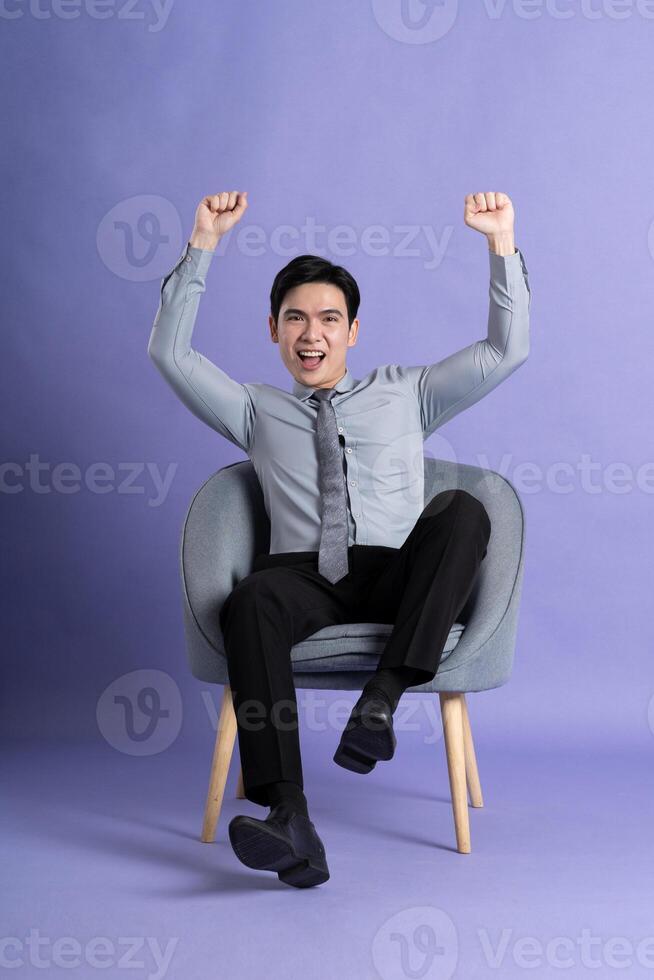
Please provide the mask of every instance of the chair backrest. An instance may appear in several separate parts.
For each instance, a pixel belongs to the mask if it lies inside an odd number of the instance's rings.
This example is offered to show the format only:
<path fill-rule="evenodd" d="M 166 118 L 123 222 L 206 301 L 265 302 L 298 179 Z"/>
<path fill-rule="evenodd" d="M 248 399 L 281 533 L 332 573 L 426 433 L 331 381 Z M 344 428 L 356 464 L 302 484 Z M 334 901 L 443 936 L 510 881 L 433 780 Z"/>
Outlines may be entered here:
<path fill-rule="evenodd" d="M 218 615 L 227 596 L 239 581 L 251 572 L 255 556 L 270 549 L 270 524 L 265 508 L 262 490 L 252 462 L 248 459 L 224 467 L 208 478 L 196 493 L 189 507 L 182 531 L 180 547 L 180 561 L 187 631 L 199 631 L 207 645 L 207 656 L 213 650 L 224 651 Z M 521 526 L 519 501 L 512 486 L 497 473 L 476 466 L 424 456 L 425 485 L 424 500 L 425 505 L 440 491 L 457 488 L 464 489 L 482 500 L 490 516 L 493 530 L 487 559 L 483 562 L 474 587 L 458 619 L 465 624 L 485 575 L 489 573 L 490 553 L 498 537 L 504 536 L 504 546 L 511 549 L 501 560 L 516 567 L 519 559 Z"/>

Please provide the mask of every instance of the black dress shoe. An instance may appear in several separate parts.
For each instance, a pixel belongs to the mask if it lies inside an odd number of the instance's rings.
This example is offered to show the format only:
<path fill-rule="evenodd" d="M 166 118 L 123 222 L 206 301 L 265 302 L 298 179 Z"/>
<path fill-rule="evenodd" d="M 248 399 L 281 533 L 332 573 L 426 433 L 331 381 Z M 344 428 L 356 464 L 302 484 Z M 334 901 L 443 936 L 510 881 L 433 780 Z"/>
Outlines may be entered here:
<path fill-rule="evenodd" d="M 366 773 L 371 771 L 379 760 L 389 760 L 393 757 L 397 741 L 393 726 L 393 715 L 390 703 L 382 696 L 372 692 L 362 694 L 354 706 L 333 758 L 338 765 L 358 773 Z"/>
<path fill-rule="evenodd" d="M 246 815 L 238 815 L 231 820 L 228 827 L 230 841 L 235 853 L 242 863 L 252 868 L 275 871 L 282 882 L 300 888 L 321 884 L 330 878 L 324 848 L 312 821 L 302 813 L 290 807 L 283 801 L 272 808 L 268 816 L 263 820 Z"/>

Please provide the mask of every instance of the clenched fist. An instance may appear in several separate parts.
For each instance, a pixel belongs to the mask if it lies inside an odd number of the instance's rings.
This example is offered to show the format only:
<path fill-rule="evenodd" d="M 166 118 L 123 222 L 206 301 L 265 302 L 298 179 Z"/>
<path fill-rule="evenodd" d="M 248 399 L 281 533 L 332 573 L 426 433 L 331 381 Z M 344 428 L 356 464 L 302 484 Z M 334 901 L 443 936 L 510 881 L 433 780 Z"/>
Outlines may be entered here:
<path fill-rule="evenodd" d="M 196 210 L 194 227 L 190 240 L 191 246 L 211 250 L 215 249 L 219 239 L 241 219 L 248 205 L 247 198 L 247 191 L 243 192 L 222 192 L 203 198 Z"/>
<path fill-rule="evenodd" d="M 467 195 L 465 199 L 464 220 L 467 225 L 487 236 L 492 250 L 498 251 L 502 254 L 511 254 L 514 250 L 513 234 L 514 230 L 514 211 L 512 203 L 507 194 L 499 192 L 487 192 Z"/>

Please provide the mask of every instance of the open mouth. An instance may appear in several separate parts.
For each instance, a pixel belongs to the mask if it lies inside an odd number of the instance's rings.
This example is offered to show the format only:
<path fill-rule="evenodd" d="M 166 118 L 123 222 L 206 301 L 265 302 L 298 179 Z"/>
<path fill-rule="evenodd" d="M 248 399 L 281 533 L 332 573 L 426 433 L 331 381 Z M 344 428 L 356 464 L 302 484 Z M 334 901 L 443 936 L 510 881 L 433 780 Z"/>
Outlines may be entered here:
<path fill-rule="evenodd" d="M 302 364 L 303 369 L 311 371 L 316 369 L 324 358 L 325 356 L 324 352 L 322 352 L 310 356 L 299 353 L 297 354 Z"/>

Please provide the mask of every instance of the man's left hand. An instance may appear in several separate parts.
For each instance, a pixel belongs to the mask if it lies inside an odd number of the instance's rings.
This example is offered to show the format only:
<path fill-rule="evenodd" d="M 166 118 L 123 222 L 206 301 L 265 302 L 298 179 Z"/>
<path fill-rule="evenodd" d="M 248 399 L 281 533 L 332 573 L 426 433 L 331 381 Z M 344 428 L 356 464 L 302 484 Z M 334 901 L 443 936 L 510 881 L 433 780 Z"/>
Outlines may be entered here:
<path fill-rule="evenodd" d="M 487 236 L 491 250 L 504 254 L 511 254 L 515 248 L 513 239 L 515 214 L 512 203 L 507 194 L 500 192 L 484 192 L 467 195 L 465 199 L 464 220 L 467 225 Z"/>

